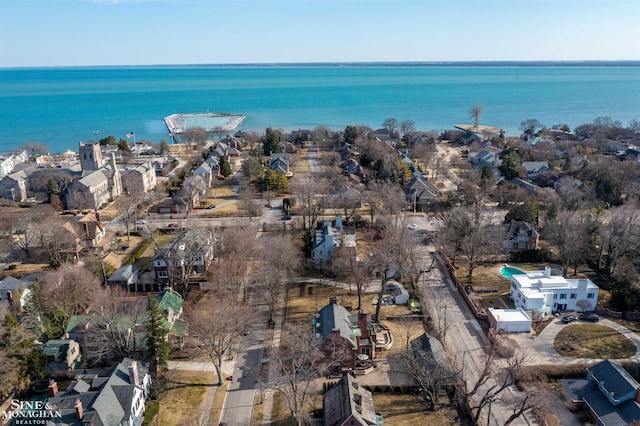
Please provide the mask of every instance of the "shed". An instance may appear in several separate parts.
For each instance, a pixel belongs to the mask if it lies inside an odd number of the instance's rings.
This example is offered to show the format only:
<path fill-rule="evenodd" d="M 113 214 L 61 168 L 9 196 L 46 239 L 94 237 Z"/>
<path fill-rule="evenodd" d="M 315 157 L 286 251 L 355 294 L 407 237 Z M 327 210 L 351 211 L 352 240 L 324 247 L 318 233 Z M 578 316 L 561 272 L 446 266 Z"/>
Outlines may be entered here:
<path fill-rule="evenodd" d="M 488 308 L 489 317 L 488 318 L 492 328 L 499 333 L 514 333 L 529 332 L 531 328 L 531 319 L 524 310 L 520 308 L 516 309 L 500 309 Z"/>
<path fill-rule="evenodd" d="M 409 294 L 407 290 L 403 287 L 396 287 L 394 290 L 394 301 L 396 305 L 406 305 L 408 302 L 409 298 Z"/>

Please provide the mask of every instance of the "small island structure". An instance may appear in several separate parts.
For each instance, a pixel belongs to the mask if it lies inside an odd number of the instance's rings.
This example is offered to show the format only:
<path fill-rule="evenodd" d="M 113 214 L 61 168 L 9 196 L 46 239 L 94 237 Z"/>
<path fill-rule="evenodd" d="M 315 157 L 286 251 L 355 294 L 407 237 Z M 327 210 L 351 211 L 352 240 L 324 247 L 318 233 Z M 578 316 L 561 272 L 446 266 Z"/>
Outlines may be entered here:
<path fill-rule="evenodd" d="M 209 134 L 222 134 L 231 132 L 237 128 L 244 120 L 246 116 L 238 114 L 219 112 L 207 112 L 200 113 L 174 114 L 164 117 L 164 122 L 174 143 L 178 143 L 183 141 L 182 135 L 188 130 L 196 128 L 204 129 Z"/>

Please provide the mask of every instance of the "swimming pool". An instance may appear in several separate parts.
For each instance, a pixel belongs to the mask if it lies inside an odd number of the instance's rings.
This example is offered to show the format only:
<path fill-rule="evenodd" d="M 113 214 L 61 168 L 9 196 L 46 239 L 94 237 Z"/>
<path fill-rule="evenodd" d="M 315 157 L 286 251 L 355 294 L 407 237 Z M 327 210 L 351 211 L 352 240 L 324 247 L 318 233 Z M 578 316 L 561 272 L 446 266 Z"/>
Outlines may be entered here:
<path fill-rule="evenodd" d="M 514 275 L 522 275 L 526 273 L 517 268 L 508 266 L 507 266 L 500 268 L 500 274 L 504 277 L 510 280 L 513 274 Z"/>

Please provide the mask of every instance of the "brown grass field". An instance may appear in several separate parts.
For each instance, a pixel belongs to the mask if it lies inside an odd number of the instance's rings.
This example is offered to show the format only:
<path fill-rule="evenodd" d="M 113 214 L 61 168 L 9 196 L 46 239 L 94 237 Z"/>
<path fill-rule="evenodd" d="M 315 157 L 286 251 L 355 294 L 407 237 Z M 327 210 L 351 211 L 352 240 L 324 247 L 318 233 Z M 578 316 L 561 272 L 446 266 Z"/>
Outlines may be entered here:
<path fill-rule="evenodd" d="M 214 378 L 214 372 L 181 371 L 177 370 L 172 372 L 169 378 L 169 389 L 162 396 L 159 402 L 159 424 L 170 426 L 174 425 L 177 426 L 198 425 L 197 420 L 203 409 L 206 397 L 207 390 Z"/>
<path fill-rule="evenodd" d="M 609 327 L 597 324 L 573 324 L 563 328 L 555 338 L 554 347 L 561 355 L 573 358 L 599 358 L 618 359 L 632 357 L 636 352 L 636 347 L 634 343 L 626 337 Z"/>

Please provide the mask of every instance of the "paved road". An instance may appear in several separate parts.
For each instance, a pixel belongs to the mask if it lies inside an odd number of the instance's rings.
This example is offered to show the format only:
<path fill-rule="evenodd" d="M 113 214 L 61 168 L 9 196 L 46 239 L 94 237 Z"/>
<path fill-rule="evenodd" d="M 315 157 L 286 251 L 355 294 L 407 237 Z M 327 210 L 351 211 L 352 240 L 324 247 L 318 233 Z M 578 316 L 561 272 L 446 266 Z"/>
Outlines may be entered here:
<path fill-rule="evenodd" d="M 432 317 L 434 322 L 440 329 L 445 330 L 444 341 L 451 362 L 457 370 L 461 371 L 469 390 L 473 387 L 478 380 L 486 362 L 486 352 L 489 347 L 489 342 L 476 319 L 471 313 L 452 283 L 443 274 L 438 267 L 429 268 L 432 262 L 431 253 L 428 246 L 420 246 L 423 254 L 424 272 L 421 278 L 420 285 L 423 295 L 422 299 L 427 311 Z M 512 408 L 515 404 L 515 399 L 519 397 L 517 390 L 514 386 L 504 392 L 491 404 L 491 408 L 485 407 L 479 423 L 491 426 L 496 425 L 503 425 L 512 413 Z M 491 387 L 495 385 L 500 378 L 498 374 L 493 374 L 477 393 L 481 397 L 486 394 Z M 433 230 L 434 223 L 425 218 L 414 218 L 415 223 L 419 225 L 415 232 L 425 229 Z M 527 424 L 525 420 L 521 418 L 513 422 L 513 426 Z"/>

